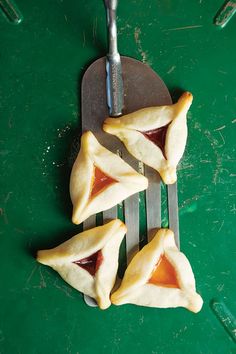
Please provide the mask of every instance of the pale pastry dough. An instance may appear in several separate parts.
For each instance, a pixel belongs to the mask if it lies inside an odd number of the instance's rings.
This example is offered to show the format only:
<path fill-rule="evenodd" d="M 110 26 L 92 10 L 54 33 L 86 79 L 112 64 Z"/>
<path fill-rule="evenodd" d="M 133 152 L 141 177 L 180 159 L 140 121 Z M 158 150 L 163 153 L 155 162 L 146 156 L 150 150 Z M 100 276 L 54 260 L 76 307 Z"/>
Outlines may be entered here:
<path fill-rule="evenodd" d="M 80 151 L 73 166 L 70 179 L 70 193 L 73 206 L 73 211 L 72 220 L 75 224 L 79 224 L 92 215 L 110 208 L 114 206 L 133 194 L 146 189 L 148 185 L 148 181 L 146 177 L 138 173 L 117 155 L 111 152 L 102 146 L 91 132 L 87 131 L 82 135 Z M 93 185 L 95 173 L 95 169 L 99 169 L 100 173 L 102 172 L 105 179 L 108 179 L 109 184 L 93 195 Z"/>
<path fill-rule="evenodd" d="M 173 231 L 167 229 L 160 229 L 152 240 L 133 258 L 126 271 L 123 279 L 120 288 L 112 294 L 111 298 L 112 304 L 120 305 L 129 303 L 144 306 L 163 308 L 176 307 L 184 307 L 194 312 L 200 311 L 203 301 L 200 295 L 196 293 L 195 280 L 190 264 L 185 255 L 179 251 L 175 244 Z M 162 268 L 162 273 L 159 277 L 160 281 L 155 284 L 151 280 L 153 275 L 158 268 L 158 263 L 163 255 L 168 263 L 168 268 L 173 270 L 177 285 L 168 286 L 165 282 L 165 277 L 170 279 L 170 274 L 165 274 Z"/>
<path fill-rule="evenodd" d="M 184 152 L 187 138 L 187 127 L 186 118 L 187 112 L 192 102 L 193 97 L 191 93 L 185 92 L 180 98 L 176 104 L 166 106 L 150 107 L 139 110 L 130 114 L 125 115 L 119 118 L 107 118 L 104 123 L 103 128 L 106 132 L 117 136 L 124 144 L 129 152 L 136 158 L 159 172 L 163 180 L 167 184 L 173 184 L 177 178 L 176 171 L 177 165 L 181 158 Z M 164 147 L 164 151 L 145 136 L 145 132 L 151 133 L 156 130 L 168 125 L 165 138 Z"/>
<path fill-rule="evenodd" d="M 49 266 L 56 270 L 64 280 L 74 288 L 95 299 L 101 309 L 107 309 L 110 305 L 110 294 L 115 282 L 118 266 L 118 257 L 120 244 L 127 230 L 126 227 L 120 220 L 116 219 L 106 224 L 83 232 L 75 236 L 58 246 L 52 249 L 38 251 L 37 258 L 38 262 Z M 78 262 L 97 253 L 99 251 L 99 263 L 94 268 L 94 275 L 79 265 Z"/>

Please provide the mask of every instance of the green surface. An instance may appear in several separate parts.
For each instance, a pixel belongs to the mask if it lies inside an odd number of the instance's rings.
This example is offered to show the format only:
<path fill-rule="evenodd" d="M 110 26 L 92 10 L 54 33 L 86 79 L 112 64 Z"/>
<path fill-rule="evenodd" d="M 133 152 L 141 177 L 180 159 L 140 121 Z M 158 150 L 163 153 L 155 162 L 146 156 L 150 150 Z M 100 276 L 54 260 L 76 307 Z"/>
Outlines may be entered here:
<path fill-rule="evenodd" d="M 204 300 L 204 306 L 200 314 L 193 314 L 184 309 L 161 310 L 131 306 L 111 307 L 105 311 L 89 308 L 83 302 L 82 295 L 71 288 L 51 269 L 36 263 L 34 257 L 36 249 L 52 247 L 81 230 L 70 222 L 71 205 L 68 193 L 68 183 L 71 166 L 70 159 L 71 144 L 78 131 L 80 111 L 80 81 L 85 68 L 95 59 L 106 53 L 106 38 L 105 15 L 102 1 L 32 1 L 18 0 L 17 4 L 24 18 L 20 25 L 11 25 L 0 13 L 0 146 L 1 168 L 0 195 L 0 256 L 1 262 L 0 309 L 0 353 L 6 354 L 61 353 L 85 354 L 96 353 L 205 353 L 236 353 L 235 343 L 216 316 L 210 305 L 216 297 L 232 314 L 231 320 L 236 313 L 235 292 L 235 222 L 236 204 L 235 175 L 236 78 L 235 16 L 223 30 L 213 25 L 213 19 L 223 0 L 208 1 L 180 0 L 120 1 L 118 12 L 119 48 L 122 54 L 134 57 L 147 63 L 163 78 L 174 98 L 178 97 L 181 90 L 190 90 L 195 97 L 188 119 L 189 136 L 186 152 L 179 169 L 179 193 L 181 248 L 190 259 L 196 278 L 197 288 Z"/>

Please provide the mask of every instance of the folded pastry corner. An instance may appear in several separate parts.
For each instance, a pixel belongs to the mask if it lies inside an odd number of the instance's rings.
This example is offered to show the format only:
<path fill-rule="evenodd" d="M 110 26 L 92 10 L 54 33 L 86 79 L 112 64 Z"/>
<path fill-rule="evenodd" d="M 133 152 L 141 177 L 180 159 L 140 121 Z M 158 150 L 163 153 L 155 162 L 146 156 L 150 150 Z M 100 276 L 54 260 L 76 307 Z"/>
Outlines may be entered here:
<path fill-rule="evenodd" d="M 60 245 L 52 249 L 38 251 L 37 258 L 38 262 L 51 267 L 60 274 L 61 277 L 71 286 L 81 292 L 95 299 L 101 309 L 107 309 L 110 305 L 110 294 L 115 282 L 118 266 L 119 247 L 124 236 L 127 230 L 125 224 L 117 218 L 104 225 L 88 230 L 76 235 Z"/>
<path fill-rule="evenodd" d="M 72 220 L 75 224 L 79 224 L 92 215 L 110 208 L 132 195 L 147 188 L 148 184 L 147 178 L 138 173 L 117 155 L 113 153 L 101 145 L 89 130 L 82 135 L 81 142 L 81 148 L 72 169 L 70 180 L 70 194 L 73 206 L 73 211 Z"/>
<path fill-rule="evenodd" d="M 187 124 L 186 120 L 188 111 L 193 99 L 191 92 L 184 92 L 177 103 L 170 105 L 144 108 L 130 114 L 125 115 L 119 118 L 107 118 L 104 122 L 103 128 L 105 132 L 115 135 L 123 142 L 129 152 L 137 159 L 159 172 L 163 180 L 167 184 L 172 184 L 177 180 L 176 169 L 178 164 L 184 152 L 187 139 Z"/>
<path fill-rule="evenodd" d="M 119 289 L 112 294 L 111 301 L 113 304 L 120 305 L 129 303 L 144 306 L 163 308 L 167 308 L 184 307 L 193 312 L 200 312 L 203 302 L 201 296 L 196 292 L 195 279 L 189 262 L 185 255 L 179 251 L 175 244 L 173 231 L 166 229 L 160 229 L 152 240 L 138 253 L 134 257 L 126 270 L 123 280 Z"/>

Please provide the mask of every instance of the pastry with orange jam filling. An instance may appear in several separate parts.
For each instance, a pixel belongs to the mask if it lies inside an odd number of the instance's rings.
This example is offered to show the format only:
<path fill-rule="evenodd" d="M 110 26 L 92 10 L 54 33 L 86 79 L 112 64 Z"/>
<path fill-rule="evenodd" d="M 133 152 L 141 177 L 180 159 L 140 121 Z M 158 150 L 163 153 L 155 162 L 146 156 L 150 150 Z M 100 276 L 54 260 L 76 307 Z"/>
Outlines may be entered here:
<path fill-rule="evenodd" d="M 191 311 L 196 312 L 200 312 L 203 302 L 201 296 L 196 291 L 194 275 L 192 271 L 190 263 L 186 257 L 176 246 L 173 232 L 168 229 L 160 229 L 152 240 L 137 253 L 129 264 L 119 289 L 112 294 L 111 301 L 113 304 L 120 305 L 129 303 L 144 306 L 163 308 L 167 308 L 184 307 Z"/>
<path fill-rule="evenodd" d="M 90 197 L 92 198 L 98 194 L 109 186 L 113 184 L 119 182 L 101 171 L 98 167 L 94 166 L 94 173 L 91 191 Z"/>
<path fill-rule="evenodd" d="M 104 123 L 103 128 L 106 132 L 117 136 L 124 144 L 129 152 L 137 159 L 156 170 L 160 175 L 165 184 L 172 184 L 177 180 L 176 169 L 178 164 L 184 152 L 187 139 L 187 121 L 186 117 L 193 98 L 191 93 L 185 92 L 179 99 L 177 103 L 170 105 L 144 108 L 130 114 L 125 115 L 119 118 L 107 118 Z"/>
<path fill-rule="evenodd" d="M 75 236 L 58 246 L 52 249 L 38 251 L 37 258 L 38 262 L 49 266 L 59 273 L 62 278 L 71 286 L 96 300 L 100 309 L 107 309 L 110 305 L 110 294 L 115 282 L 118 266 L 119 246 L 127 230 L 126 227 L 120 220 L 116 219 L 106 224 L 83 232 Z"/>
<path fill-rule="evenodd" d="M 75 224 L 79 224 L 85 220 L 90 216 L 99 212 L 109 209 L 122 201 L 132 195 L 147 188 L 148 184 L 147 178 L 138 173 L 117 155 L 111 152 L 100 144 L 91 132 L 87 131 L 82 135 L 81 142 L 81 148 L 72 169 L 70 180 L 70 193 L 73 206 L 73 211 L 72 220 Z"/>

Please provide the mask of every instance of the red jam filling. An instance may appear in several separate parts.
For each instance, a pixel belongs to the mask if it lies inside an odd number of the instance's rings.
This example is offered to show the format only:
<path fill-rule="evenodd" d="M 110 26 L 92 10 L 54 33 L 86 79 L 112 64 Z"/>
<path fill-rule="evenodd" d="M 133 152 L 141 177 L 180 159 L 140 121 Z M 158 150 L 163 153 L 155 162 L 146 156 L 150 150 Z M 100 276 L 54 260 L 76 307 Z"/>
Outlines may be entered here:
<path fill-rule="evenodd" d="M 172 288 L 179 288 L 179 285 L 177 280 L 176 273 L 174 267 L 173 267 L 165 256 L 166 255 L 162 255 L 159 260 L 155 268 L 152 273 L 150 278 L 147 283 L 151 283 L 155 285 Z"/>
<path fill-rule="evenodd" d="M 155 129 L 149 131 L 141 132 L 145 137 L 151 141 L 161 149 L 164 155 L 164 149 L 165 145 L 166 135 L 169 124 L 168 125 Z"/>
<path fill-rule="evenodd" d="M 97 167 L 95 165 L 94 172 L 94 177 L 92 185 L 91 195 L 90 196 L 92 197 L 96 195 L 106 188 L 110 185 L 117 182 L 116 180 L 108 176 L 102 171 Z"/>
<path fill-rule="evenodd" d="M 93 277 L 99 268 L 103 260 L 103 256 L 101 251 L 97 251 L 97 252 L 88 257 L 84 258 L 80 260 L 76 261 L 73 262 L 87 271 L 88 271 Z"/>

